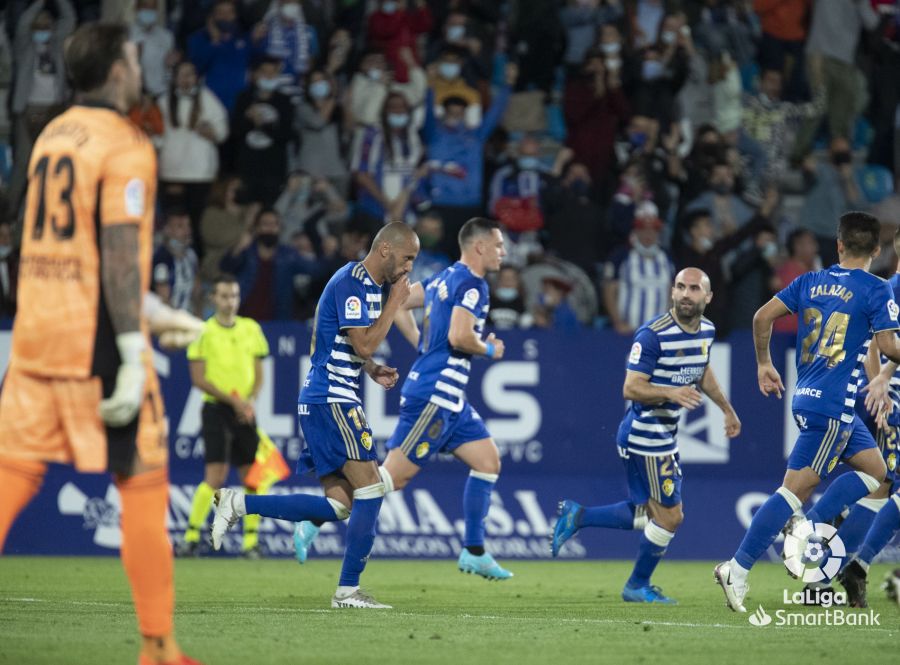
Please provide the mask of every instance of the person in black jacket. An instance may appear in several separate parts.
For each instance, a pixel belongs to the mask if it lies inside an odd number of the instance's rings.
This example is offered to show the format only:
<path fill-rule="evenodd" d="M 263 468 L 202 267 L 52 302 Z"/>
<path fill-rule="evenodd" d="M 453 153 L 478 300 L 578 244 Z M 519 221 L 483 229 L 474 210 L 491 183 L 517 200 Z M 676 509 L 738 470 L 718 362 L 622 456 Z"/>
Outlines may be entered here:
<path fill-rule="evenodd" d="M 257 60 L 252 70 L 252 85 L 238 95 L 231 121 L 231 133 L 234 141 L 237 172 L 245 184 L 248 201 L 259 202 L 265 207 L 272 207 L 287 176 L 288 147 L 293 138 L 293 107 L 288 97 L 279 91 L 281 60 L 267 56 Z"/>

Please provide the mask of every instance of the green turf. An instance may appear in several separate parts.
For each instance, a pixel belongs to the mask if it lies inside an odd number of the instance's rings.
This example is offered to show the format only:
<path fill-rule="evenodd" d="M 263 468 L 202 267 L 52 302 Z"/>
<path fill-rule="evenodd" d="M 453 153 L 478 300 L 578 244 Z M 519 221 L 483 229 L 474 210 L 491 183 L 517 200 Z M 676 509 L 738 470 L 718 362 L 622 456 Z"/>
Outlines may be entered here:
<path fill-rule="evenodd" d="M 452 561 L 424 562 L 372 561 L 364 578 L 377 599 L 395 605 L 394 611 L 330 610 L 329 605 L 339 567 L 338 561 L 311 561 L 302 567 L 291 561 L 181 560 L 177 562 L 177 631 L 184 650 L 210 665 L 265 665 L 279 663 L 316 663 L 343 664 L 446 663 L 455 665 L 548 663 L 657 663 L 661 665 L 720 663 L 895 663 L 900 632 L 900 611 L 872 583 L 871 606 L 880 613 L 881 627 L 753 627 L 748 620 L 725 609 L 721 592 L 712 582 L 712 563 L 663 562 L 654 580 L 681 603 L 673 607 L 624 604 L 618 595 L 631 564 L 623 562 L 509 562 L 517 577 L 502 583 L 460 574 Z M 116 558 L 0 558 L 0 664 L 131 664 L 136 662 L 137 634 L 124 575 Z M 762 604 L 772 617 L 782 605 L 783 587 L 797 588 L 779 565 L 761 564 L 752 572 L 752 605 Z M 888 567 L 873 567 L 872 579 L 881 581 Z"/>

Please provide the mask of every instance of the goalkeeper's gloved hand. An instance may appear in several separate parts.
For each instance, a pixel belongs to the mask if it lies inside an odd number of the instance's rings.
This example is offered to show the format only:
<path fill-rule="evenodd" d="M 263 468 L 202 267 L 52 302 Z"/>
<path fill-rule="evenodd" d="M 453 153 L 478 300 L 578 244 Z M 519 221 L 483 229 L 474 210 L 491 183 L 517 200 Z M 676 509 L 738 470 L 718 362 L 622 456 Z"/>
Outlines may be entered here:
<path fill-rule="evenodd" d="M 115 427 L 122 427 L 133 421 L 137 414 L 143 401 L 146 374 L 142 357 L 147 348 L 142 332 L 129 332 L 116 335 L 116 342 L 121 360 L 113 392 L 109 397 L 101 401 L 99 409 L 101 417 L 106 424 Z"/>

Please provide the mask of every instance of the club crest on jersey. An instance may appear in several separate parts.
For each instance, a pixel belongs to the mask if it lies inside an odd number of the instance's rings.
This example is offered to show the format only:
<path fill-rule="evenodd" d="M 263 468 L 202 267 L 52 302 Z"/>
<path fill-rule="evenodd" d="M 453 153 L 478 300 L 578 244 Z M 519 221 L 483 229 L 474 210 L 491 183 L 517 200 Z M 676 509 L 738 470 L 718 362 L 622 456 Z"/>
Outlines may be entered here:
<path fill-rule="evenodd" d="M 887 466 L 890 471 L 894 471 L 897 467 L 897 461 L 898 461 L 896 453 L 890 453 L 887 458 L 886 463 Z"/>
<path fill-rule="evenodd" d="M 672 496 L 675 488 L 674 482 L 670 479 L 666 479 L 662 485 L 662 489 L 663 493 L 667 496 Z"/>
<path fill-rule="evenodd" d="M 371 450 L 373 444 L 372 437 L 370 433 L 366 431 L 363 431 L 360 437 L 361 442 L 363 446 L 366 450 Z"/>
<path fill-rule="evenodd" d="M 439 435 L 441 431 L 443 423 L 441 419 L 438 419 L 431 425 L 428 431 L 428 436 L 432 439 L 436 439 Z"/>
<path fill-rule="evenodd" d="M 415 454 L 417 459 L 421 459 L 428 455 L 430 448 L 430 444 L 425 441 L 419 443 L 416 447 Z"/>
<path fill-rule="evenodd" d="M 345 318 L 349 320 L 356 320 L 361 319 L 362 308 L 360 299 L 355 296 L 349 296 L 345 302 Z"/>

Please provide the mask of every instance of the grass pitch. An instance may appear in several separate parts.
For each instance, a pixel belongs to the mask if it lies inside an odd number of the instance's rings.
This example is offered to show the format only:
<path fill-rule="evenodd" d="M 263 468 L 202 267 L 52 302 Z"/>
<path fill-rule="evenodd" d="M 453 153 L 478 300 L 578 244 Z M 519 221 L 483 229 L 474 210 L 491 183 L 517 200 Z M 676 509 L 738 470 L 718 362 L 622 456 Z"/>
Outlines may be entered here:
<path fill-rule="evenodd" d="M 662 562 L 654 580 L 681 603 L 676 607 L 623 604 L 618 595 L 632 565 L 627 562 L 506 562 L 517 576 L 506 582 L 490 582 L 457 572 L 454 561 L 372 561 L 363 580 L 375 597 L 396 607 L 393 611 L 329 610 L 340 562 L 313 560 L 302 567 L 287 559 L 256 562 L 220 559 L 178 560 L 176 570 L 178 636 L 185 651 L 209 665 L 266 665 L 279 663 L 416 664 L 640 663 L 689 664 L 806 662 L 851 664 L 895 662 L 900 634 L 900 610 L 877 588 L 889 566 L 873 566 L 870 587 L 870 606 L 880 617 L 881 627 L 752 626 L 747 617 L 726 610 L 720 589 L 712 581 L 712 563 Z M 0 558 L 0 664 L 130 665 L 136 662 L 138 642 L 128 587 L 118 559 L 112 558 Z M 779 564 L 761 564 L 753 570 L 748 608 L 761 604 L 774 619 L 777 609 L 823 613 L 783 604 L 783 588 L 800 589 Z"/>

